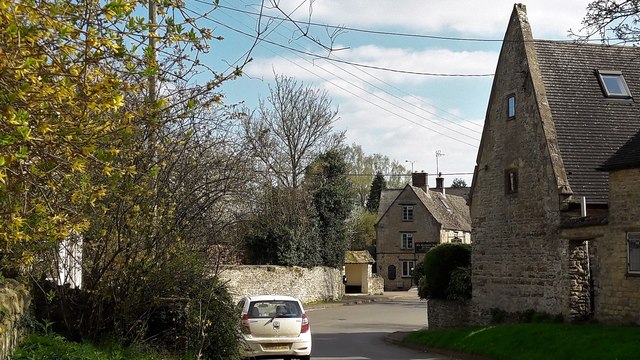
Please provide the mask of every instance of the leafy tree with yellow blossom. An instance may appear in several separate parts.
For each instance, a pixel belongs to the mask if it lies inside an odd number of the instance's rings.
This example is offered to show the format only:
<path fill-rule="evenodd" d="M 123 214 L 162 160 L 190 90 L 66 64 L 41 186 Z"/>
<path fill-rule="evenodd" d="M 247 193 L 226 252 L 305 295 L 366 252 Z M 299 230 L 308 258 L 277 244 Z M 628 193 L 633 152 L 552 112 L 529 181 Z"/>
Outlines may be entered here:
<path fill-rule="evenodd" d="M 90 297 L 82 296 L 80 324 L 65 318 L 68 326 L 76 326 L 81 335 L 100 336 L 102 332 L 115 330 L 117 334 L 133 339 L 145 335 L 151 316 L 162 312 L 158 301 L 180 295 L 187 303 L 182 309 L 206 309 L 206 301 L 217 304 L 216 311 L 204 312 L 184 326 L 203 336 L 194 342 L 215 350 L 221 340 L 210 334 L 236 334 L 228 329 L 205 332 L 205 327 L 234 325 L 224 321 L 212 321 L 212 314 L 229 311 L 223 285 L 208 288 L 204 278 L 193 284 L 194 276 L 203 275 L 186 270 L 205 270 L 203 254 L 214 241 L 203 226 L 193 226 L 203 222 L 202 213 L 218 219 L 223 210 L 212 214 L 228 197 L 233 177 L 211 172 L 238 163 L 237 148 L 221 146 L 230 142 L 225 139 L 193 137 L 195 131 L 212 131 L 192 122 L 195 117 L 222 100 L 217 88 L 227 80 L 239 75 L 242 64 L 224 73 L 209 72 L 211 80 L 197 86 L 192 84 L 191 75 L 209 69 L 199 61 L 199 54 L 207 51 L 214 37 L 212 31 L 198 24 L 195 12 L 180 1 L 144 2 L 124 0 L 0 0 L 0 238 L 1 272 L 5 276 L 27 273 L 35 278 L 54 275 L 58 249 L 65 240 L 76 235 L 84 239 L 82 264 Z M 62 289 L 55 294 L 63 311 L 71 303 Z M 155 9 L 153 22 L 144 14 L 152 4 Z M 125 317 L 120 311 L 119 302 L 131 306 Z M 232 349 L 222 357 L 233 358 L 237 355 Z M 100 313 L 109 316 L 89 318 Z"/>

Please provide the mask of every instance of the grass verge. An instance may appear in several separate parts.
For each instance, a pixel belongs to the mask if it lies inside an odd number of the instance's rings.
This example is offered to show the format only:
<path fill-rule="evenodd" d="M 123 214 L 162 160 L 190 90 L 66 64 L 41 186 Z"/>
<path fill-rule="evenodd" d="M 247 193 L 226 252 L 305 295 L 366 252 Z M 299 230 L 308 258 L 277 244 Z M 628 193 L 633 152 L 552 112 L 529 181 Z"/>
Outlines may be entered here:
<path fill-rule="evenodd" d="M 640 328 L 634 327 L 609 327 L 595 324 L 583 325 L 538 323 L 515 324 L 448 330 L 422 330 L 411 333 L 404 339 L 405 343 L 424 345 L 428 347 L 444 349 L 496 359 L 524 360 L 543 359 L 551 360 L 556 359 L 579 359 L 583 360 L 592 359 L 638 359 L 640 355 Z"/>
<path fill-rule="evenodd" d="M 160 355 L 155 353 L 151 350 L 138 349 L 133 347 L 124 347 L 116 342 L 105 342 L 98 345 L 86 342 L 80 343 L 71 342 L 54 333 L 46 334 L 31 334 L 27 338 L 15 352 L 12 359 L 17 360 L 37 359 L 40 360 L 127 360 L 131 359 L 140 360 L 168 360 L 177 359 L 177 357 Z"/>

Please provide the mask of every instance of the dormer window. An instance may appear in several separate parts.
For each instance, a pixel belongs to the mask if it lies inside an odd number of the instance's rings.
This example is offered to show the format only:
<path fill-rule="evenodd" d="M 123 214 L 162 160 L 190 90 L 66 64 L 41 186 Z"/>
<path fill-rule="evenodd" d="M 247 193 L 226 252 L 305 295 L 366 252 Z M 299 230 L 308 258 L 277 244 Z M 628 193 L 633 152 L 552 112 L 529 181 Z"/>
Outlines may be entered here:
<path fill-rule="evenodd" d="M 621 72 L 619 71 L 598 70 L 597 72 L 598 78 L 604 93 L 606 97 L 615 98 L 623 98 L 627 99 L 632 97 L 629 89 L 623 76 Z"/>

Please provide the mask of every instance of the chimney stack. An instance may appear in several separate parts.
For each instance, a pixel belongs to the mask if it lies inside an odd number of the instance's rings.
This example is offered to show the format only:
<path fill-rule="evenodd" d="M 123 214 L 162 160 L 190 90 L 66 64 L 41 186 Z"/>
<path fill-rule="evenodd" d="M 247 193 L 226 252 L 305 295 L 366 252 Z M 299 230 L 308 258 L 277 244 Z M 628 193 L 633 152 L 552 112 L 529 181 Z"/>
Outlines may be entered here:
<path fill-rule="evenodd" d="M 428 187 L 427 178 L 428 174 L 425 172 L 416 172 L 412 173 L 412 184 L 414 187 L 418 187 L 422 189 L 423 191 L 427 192 Z"/>
<path fill-rule="evenodd" d="M 436 188 L 439 189 L 444 189 L 444 178 L 442 177 L 442 173 L 440 173 L 439 173 L 437 178 L 436 176 Z"/>
<path fill-rule="evenodd" d="M 446 194 L 444 186 L 444 177 L 443 179 L 442 174 L 441 171 L 438 175 L 438 176 L 436 179 L 436 190 L 441 192 L 445 197 L 446 195 Z"/>

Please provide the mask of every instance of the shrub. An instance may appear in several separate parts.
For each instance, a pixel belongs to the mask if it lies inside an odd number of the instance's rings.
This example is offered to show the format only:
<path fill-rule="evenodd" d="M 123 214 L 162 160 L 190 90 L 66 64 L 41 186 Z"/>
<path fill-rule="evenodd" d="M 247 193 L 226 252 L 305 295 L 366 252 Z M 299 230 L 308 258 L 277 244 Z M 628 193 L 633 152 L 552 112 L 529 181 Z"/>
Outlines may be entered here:
<path fill-rule="evenodd" d="M 423 262 L 418 262 L 415 267 L 413 271 L 413 283 L 419 285 L 421 280 L 424 276 L 424 266 Z"/>
<path fill-rule="evenodd" d="M 238 315 L 226 285 L 212 274 L 203 255 L 185 252 L 174 252 L 173 257 L 162 262 L 162 266 L 149 269 L 137 278 L 131 276 L 134 264 L 128 269 L 120 270 L 121 277 L 110 278 L 113 282 L 100 284 L 93 293 L 52 285 L 48 288 L 44 284 L 40 286 L 43 290 L 51 289 L 52 298 L 47 298 L 48 292 L 39 291 L 35 303 L 36 322 L 54 321 L 51 329 L 73 341 L 97 341 L 106 337 L 113 337 L 127 346 L 145 344 L 161 351 L 188 358 L 217 359 L 239 359 L 242 346 L 238 330 Z"/>
<path fill-rule="evenodd" d="M 451 272 L 451 277 L 447 291 L 447 299 L 452 300 L 461 301 L 465 301 L 471 299 L 471 269 L 469 265 L 464 267 L 459 267 L 455 269 Z"/>
<path fill-rule="evenodd" d="M 433 248 L 425 255 L 424 264 L 424 276 L 419 285 L 419 296 L 424 299 L 429 298 L 448 299 L 447 292 L 451 279 L 451 273 L 456 269 L 460 267 L 470 267 L 471 251 L 471 246 L 466 244 L 456 244 L 450 243 L 439 245 Z M 460 284 L 456 284 L 455 287 L 460 289 Z M 462 280 L 459 276 L 456 281 Z"/>

